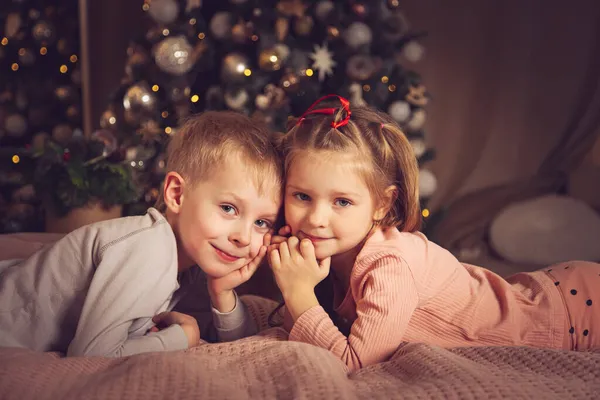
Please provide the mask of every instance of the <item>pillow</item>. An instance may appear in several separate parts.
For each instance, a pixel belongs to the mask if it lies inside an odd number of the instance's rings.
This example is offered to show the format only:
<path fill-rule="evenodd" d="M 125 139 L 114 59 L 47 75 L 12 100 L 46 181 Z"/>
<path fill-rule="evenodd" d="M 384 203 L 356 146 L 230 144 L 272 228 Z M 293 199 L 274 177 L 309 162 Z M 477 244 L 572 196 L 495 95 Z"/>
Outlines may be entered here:
<path fill-rule="evenodd" d="M 548 195 L 525 201 L 514 203 L 508 206 L 497 215 L 492 222 L 490 229 L 490 245 L 500 256 L 512 262 L 545 265 L 574 260 L 600 261 L 600 215 L 585 203 L 572 197 L 554 195 Z"/>

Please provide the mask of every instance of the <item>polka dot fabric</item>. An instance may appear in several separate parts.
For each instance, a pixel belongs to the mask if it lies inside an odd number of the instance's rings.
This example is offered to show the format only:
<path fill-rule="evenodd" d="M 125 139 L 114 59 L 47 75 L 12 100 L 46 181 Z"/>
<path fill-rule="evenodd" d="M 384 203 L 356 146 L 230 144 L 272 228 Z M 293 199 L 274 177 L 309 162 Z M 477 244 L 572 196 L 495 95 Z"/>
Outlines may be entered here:
<path fill-rule="evenodd" d="M 565 329 L 566 334 L 564 344 L 566 349 L 577 350 L 584 350 L 592 348 L 600 348 L 600 264 L 591 262 L 579 261 L 574 261 L 554 265 L 546 269 L 546 273 L 552 278 L 563 299 L 567 313 L 567 319 Z"/>

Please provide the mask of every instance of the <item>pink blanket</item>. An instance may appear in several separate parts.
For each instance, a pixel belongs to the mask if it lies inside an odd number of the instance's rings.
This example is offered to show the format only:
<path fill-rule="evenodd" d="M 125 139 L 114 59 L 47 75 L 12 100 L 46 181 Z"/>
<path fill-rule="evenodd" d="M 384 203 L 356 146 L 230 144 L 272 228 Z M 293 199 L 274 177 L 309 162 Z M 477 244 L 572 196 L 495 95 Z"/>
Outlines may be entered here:
<path fill-rule="evenodd" d="M 97 358 L 63 358 L 54 353 L 37 353 L 20 349 L 0 349 L 0 398 L 8 400 L 43 399 L 113 399 L 143 400 L 164 399 L 276 399 L 389 399 L 393 398 L 420 399 L 511 398 L 576 399 L 594 399 L 600 394 L 600 352 L 567 352 L 526 348 L 467 348 L 447 350 L 422 344 L 408 344 L 400 348 L 389 361 L 365 368 L 348 376 L 344 365 L 327 351 L 310 345 L 286 341 L 286 333 L 278 328 L 270 328 L 256 336 L 231 343 L 205 344 L 183 352 L 145 354 L 117 359 Z M 265 316 L 275 303 L 249 295 L 246 300 L 254 316 L 264 326 Z"/>
<path fill-rule="evenodd" d="M 301 343 L 288 342 L 285 331 L 266 326 L 267 315 L 275 305 L 272 301 L 247 295 L 244 300 L 262 329 L 259 335 L 231 343 L 202 345 L 184 352 L 154 353 L 116 359 L 98 358 L 63 358 L 57 353 L 38 353 L 21 349 L 0 349 L 0 400 L 57 399 L 125 399 L 129 400 L 180 399 L 325 399 L 329 398 L 344 399 L 455 399 L 524 398 L 547 399 L 600 399 L 600 352 L 567 352 L 526 348 L 494 347 L 445 349 L 419 344 L 409 344 L 400 348 L 389 361 L 365 368 L 349 376 L 344 365 L 326 350 Z M 0 236 L 0 259 L 26 257 L 44 244 L 56 240 L 57 236 L 26 234 Z"/>

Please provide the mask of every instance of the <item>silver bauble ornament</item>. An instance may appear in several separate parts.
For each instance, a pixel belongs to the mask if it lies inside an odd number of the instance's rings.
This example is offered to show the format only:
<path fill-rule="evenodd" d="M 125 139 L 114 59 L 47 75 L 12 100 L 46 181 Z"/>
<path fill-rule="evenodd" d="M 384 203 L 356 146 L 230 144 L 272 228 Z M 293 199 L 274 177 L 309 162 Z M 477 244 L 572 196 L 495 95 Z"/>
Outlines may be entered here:
<path fill-rule="evenodd" d="M 161 70 L 173 75 L 183 75 L 190 71 L 193 67 L 195 62 L 194 58 L 192 54 L 193 49 L 187 40 L 185 36 L 175 36 L 166 38 L 156 45 L 154 52 L 155 62 Z"/>
<path fill-rule="evenodd" d="M 139 82 L 128 89 L 123 99 L 123 104 L 126 118 L 131 124 L 136 124 L 146 119 L 154 113 L 156 109 L 157 101 L 155 96 L 148 86 L 147 82 Z"/>
<path fill-rule="evenodd" d="M 22 115 L 18 114 L 12 114 L 7 116 L 5 120 L 4 127 L 7 132 L 9 136 L 16 137 L 21 137 L 26 133 L 28 125 L 26 119 Z"/>
<path fill-rule="evenodd" d="M 157 22 L 164 24 L 169 24 L 176 21 L 179 11 L 179 6 L 176 0 L 150 0 L 149 7 L 148 11 L 151 17 Z"/>

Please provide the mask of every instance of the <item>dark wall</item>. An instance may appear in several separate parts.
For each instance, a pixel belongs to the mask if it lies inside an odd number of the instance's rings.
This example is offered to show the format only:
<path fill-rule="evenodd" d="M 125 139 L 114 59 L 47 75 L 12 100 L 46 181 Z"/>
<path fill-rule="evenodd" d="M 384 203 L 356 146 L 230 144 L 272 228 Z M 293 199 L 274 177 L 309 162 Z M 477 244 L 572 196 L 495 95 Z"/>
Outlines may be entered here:
<path fill-rule="evenodd" d="M 123 38 L 132 38 L 144 33 L 146 30 L 144 26 L 144 12 L 142 8 L 143 1 L 131 0 L 110 0 L 94 1 L 88 0 L 89 41 L 90 57 L 90 84 L 92 129 L 98 129 L 100 117 L 108 102 L 110 94 L 118 88 L 120 82 L 124 75 L 124 67 L 127 54 L 128 40 Z"/>

